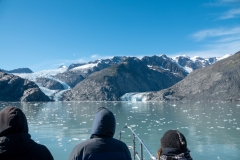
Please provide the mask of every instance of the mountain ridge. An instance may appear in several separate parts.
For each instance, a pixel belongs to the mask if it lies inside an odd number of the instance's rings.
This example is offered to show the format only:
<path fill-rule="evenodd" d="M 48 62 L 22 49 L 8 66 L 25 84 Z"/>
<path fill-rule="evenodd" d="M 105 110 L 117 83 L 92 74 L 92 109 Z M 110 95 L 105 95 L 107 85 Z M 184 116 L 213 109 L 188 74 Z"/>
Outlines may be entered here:
<path fill-rule="evenodd" d="M 12 73 L 23 78 L 28 79 L 36 83 L 44 93 L 52 99 L 58 100 L 61 99 L 62 93 L 67 92 L 70 94 L 70 90 L 74 90 L 75 87 L 81 85 L 96 85 L 93 79 L 98 77 L 96 72 L 99 72 L 109 79 L 109 81 L 105 81 L 103 85 L 109 84 L 111 86 L 118 86 L 108 88 L 101 92 L 109 95 L 108 97 L 111 97 L 110 94 L 114 94 L 110 88 L 115 89 L 116 94 L 113 100 L 119 100 L 121 95 L 127 92 L 146 92 L 151 90 L 156 92 L 156 89 L 163 89 L 170 86 L 166 85 L 160 88 L 158 82 L 154 82 L 156 80 L 150 79 L 147 81 L 153 86 L 157 84 L 158 87 L 154 87 L 151 89 L 146 84 L 146 77 L 150 78 L 148 73 L 156 72 L 164 81 L 164 77 L 159 75 L 160 73 L 165 75 L 166 80 L 174 76 L 177 80 L 170 84 L 173 85 L 178 81 L 187 77 L 187 75 L 195 70 L 206 67 L 214 63 L 220 59 L 215 57 L 209 58 L 193 57 L 191 58 L 187 56 L 178 56 L 174 58 L 169 57 L 165 55 L 158 56 L 154 55 L 155 56 L 145 56 L 140 59 L 135 57 L 117 56 L 111 58 L 105 59 L 100 59 L 93 61 L 85 63 L 78 63 L 72 64 L 68 66 L 60 66 L 59 69 L 42 71 L 34 73 Z M 135 84 L 135 89 L 128 84 L 126 85 L 132 90 L 122 89 L 127 87 L 122 85 L 122 81 L 119 82 L 118 78 L 128 73 L 124 71 L 117 76 L 116 82 L 113 82 L 112 77 L 108 75 L 112 70 L 108 68 L 126 63 L 123 61 L 130 58 L 134 60 L 135 59 L 141 63 L 136 64 L 136 66 L 132 65 L 131 68 L 136 68 L 134 69 L 139 71 L 135 74 L 131 72 L 134 76 L 129 76 L 132 78 L 129 81 L 125 80 L 126 84 L 130 82 Z M 139 68 L 144 65 L 145 70 L 149 71 L 140 73 Z M 86 95 L 94 97 L 94 87 L 90 92 L 92 93 Z M 105 100 L 112 100 L 111 98 L 102 98 Z M 143 89 L 141 89 L 141 85 L 146 87 Z M 136 85 L 137 81 L 140 85 Z M 107 71 L 101 71 L 105 69 Z M 155 79 L 159 79 L 156 76 Z M 141 79 L 145 79 L 142 82 Z M 84 82 L 88 80 L 88 83 Z M 122 68 L 120 67 L 118 70 Z M 90 84 L 90 80 L 92 81 Z M 153 82 L 156 84 L 152 84 Z M 82 83 L 80 82 L 85 81 Z"/>
<path fill-rule="evenodd" d="M 145 101 L 195 101 L 199 100 L 208 101 L 218 100 L 229 101 L 233 101 L 240 100 L 240 52 L 236 52 L 233 56 L 221 60 L 207 67 L 199 69 L 194 71 L 190 74 L 184 79 L 178 83 L 169 88 L 155 92 L 139 93 L 143 97 Z"/>
<path fill-rule="evenodd" d="M 71 100 L 76 101 L 76 100 L 85 101 L 119 101 L 121 96 L 127 92 L 138 91 L 144 91 L 157 90 L 165 88 L 174 84 L 182 79 L 182 77 L 175 75 L 165 71 L 161 71 L 161 72 L 153 70 L 148 67 L 142 61 L 135 57 L 131 57 L 126 59 L 121 63 L 117 65 L 114 65 L 110 67 L 94 73 L 76 85 L 72 90 L 67 92 L 63 94 L 63 100 L 67 100 L 67 101 Z"/>

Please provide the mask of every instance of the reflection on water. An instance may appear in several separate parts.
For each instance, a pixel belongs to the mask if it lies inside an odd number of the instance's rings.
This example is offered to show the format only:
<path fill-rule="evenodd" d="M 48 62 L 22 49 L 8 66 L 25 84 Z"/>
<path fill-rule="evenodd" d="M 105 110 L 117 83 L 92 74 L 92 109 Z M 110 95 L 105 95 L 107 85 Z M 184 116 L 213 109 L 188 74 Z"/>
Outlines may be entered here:
<path fill-rule="evenodd" d="M 76 144 L 89 138 L 92 124 L 95 113 L 98 107 L 105 107 L 110 109 L 116 117 L 117 125 L 116 133 L 125 125 L 130 125 L 145 143 L 154 155 L 159 147 L 160 139 L 164 132 L 170 129 L 178 129 L 186 136 L 188 143 L 188 147 L 194 160 L 211 159 L 211 160 L 226 159 L 236 160 L 240 158 L 240 146 L 239 142 L 240 136 L 240 103 L 206 103 L 184 104 L 152 103 L 154 102 L 144 103 L 114 102 L 76 102 L 24 103 L 13 103 L 1 102 L 0 109 L 10 105 L 16 106 L 22 108 L 27 117 L 29 125 L 29 131 L 35 141 L 46 145 L 50 150 L 56 160 L 63 160 L 67 159 L 71 151 Z M 130 132 L 127 129 L 123 135 L 123 141 L 130 145 L 132 140 Z M 150 159 L 146 155 L 145 159 Z"/>

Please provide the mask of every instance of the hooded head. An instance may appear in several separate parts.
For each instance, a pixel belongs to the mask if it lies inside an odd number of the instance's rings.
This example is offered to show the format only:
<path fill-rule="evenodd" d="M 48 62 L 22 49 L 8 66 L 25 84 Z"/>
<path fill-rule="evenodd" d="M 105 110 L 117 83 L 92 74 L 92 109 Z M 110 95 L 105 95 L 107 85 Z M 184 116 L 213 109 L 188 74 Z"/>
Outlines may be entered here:
<path fill-rule="evenodd" d="M 168 130 L 163 136 L 161 139 L 161 147 L 164 148 L 173 148 L 183 150 L 187 149 L 187 143 L 186 139 L 182 133 L 177 130 Z"/>
<path fill-rule="evenodd" d="M 21 109 L 15 107 L 9 106 L 5 108 L 0 112 L 0 136 L 5 136 L 9 134 L 20 133 L 28 133 L 28 127 L 27 120 L 25 115 L 22 111 Z"/>
<path fill-rule="evenodd" d="M 115 132 L 116 123 L 115 118 L 112 112 L 105 108 L 105 107 L 102 107 L 98 108 L 98 109 L 94 119 L 91 134 L 91 138 L 95 137 L 93 136 L 104 138 L 104 137 L 108 138 L 112 138 Z"/>

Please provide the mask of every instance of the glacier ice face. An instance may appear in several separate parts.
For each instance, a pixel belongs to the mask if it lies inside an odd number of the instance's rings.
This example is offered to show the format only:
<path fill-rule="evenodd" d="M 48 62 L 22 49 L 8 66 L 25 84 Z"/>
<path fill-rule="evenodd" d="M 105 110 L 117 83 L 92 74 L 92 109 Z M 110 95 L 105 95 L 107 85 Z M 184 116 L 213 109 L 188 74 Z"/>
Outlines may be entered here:
<path fill-rule="evenodd" d="M 136 102 L 140 101 L 144 102 L 148 100 L 147 99 L 146 93 L 132 92 L 133 93 L 128 93 L 124 94 L 121 98 L 121 101 L 129 101 Z"/>

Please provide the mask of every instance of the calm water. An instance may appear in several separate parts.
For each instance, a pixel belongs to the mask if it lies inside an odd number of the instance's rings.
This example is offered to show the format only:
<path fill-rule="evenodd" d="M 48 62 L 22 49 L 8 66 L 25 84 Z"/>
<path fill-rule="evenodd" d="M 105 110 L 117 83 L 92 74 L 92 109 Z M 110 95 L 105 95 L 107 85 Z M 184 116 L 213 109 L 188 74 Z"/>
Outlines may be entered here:
<path fill-rule="evenodd" d="M 6 103 L 0 103 L 0 109 L 10 105 L 16 106 L 22 108 L 27 117 L 29 125 L 29 131 L 35 141 L 46 145 L 50 150 L 56 160 L 66 160 L 74 146 L 80 142 L 89 138 L 94 115 L 97 108 L 103 106 L 110 109 L 116 115 L 117 127 L 116 132 L 120 130 L 126 124 L 133 127 L 154 155 L 159 147 L 160 139 L 164 132 L 170 129 L 178 129 L 186 136 L 188 143 L 188 147 L 194 160 L 240 160 L 240 103 L 213 103 L 207 104 L 203 103 L 187 104 L 147 103 L 112 102 L 62 102 L 40 103 Z M 123 141 L 130 145 L 132 140 L 130 131 L 126 130 L 123 134 Z M 145 159 L 150 159 L 146 155 Z"/>

